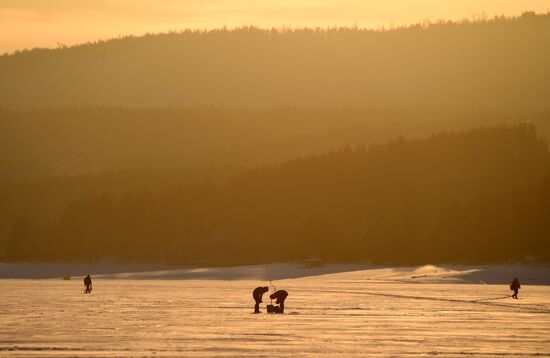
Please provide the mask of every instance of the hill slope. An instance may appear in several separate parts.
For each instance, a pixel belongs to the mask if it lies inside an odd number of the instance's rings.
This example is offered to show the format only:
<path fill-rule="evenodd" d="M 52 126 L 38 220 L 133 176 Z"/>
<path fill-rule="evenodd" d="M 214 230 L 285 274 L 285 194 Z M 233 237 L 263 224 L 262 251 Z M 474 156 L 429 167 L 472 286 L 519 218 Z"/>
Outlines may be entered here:
<path fill-rule="evenodd" d="M 547 99 L 550 89 L 550 33 L 550 14 L 538 15 L 528 13 L 517 19 L 500 18 L 483 22 L 446 23 L 429 26 L 419 26 L 383 32 L 354 29 L 275 31 L 246 28 L 234 31 L 186 32 L 121 39 L 52 50 L 34 50 L 0 57 L 0 106 L 19 107 L 82 105 L 149 107 L 210 105 L 255 106 L 290 105 L 331 105 L 438 106 L 503 108 L 517 110 L 533 110 L 550 109 Z"/>
<path fill-rule="evenodd" d="M 546 142 L 538 138 L 533 126 L 523 125 L 512 128 L 493 128 L 435 135 L 423 140 L 408 141 L 399 139 L 384 145 L 343 150 L 238 174 L 222 183 L 206 181 L 159 191 L 143 190 L 119 194 L 106 192 L 81 198 L 69 204 L 59 218 L 41 224 L 24 216 L 14 221 L 5 253 L 8 260 L 94 260 L 110 258 L 132 261 L 218 262 L 223 263 L 293 260 L 313 255 L 332 260 L 369 260 L 404 263 L 438 261 L 480 262 L 522 258 L 526 255 L 533 255 L 546 260 L 550 259 L 549 244 L 550 156 Z"/>

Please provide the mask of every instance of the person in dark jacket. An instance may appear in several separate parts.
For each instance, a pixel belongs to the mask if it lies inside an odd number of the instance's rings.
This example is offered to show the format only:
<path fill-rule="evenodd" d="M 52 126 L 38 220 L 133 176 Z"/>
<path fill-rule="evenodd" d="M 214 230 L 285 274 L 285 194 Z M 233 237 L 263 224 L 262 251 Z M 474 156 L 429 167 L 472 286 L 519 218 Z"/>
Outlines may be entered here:
<path fill-rule="evenodd" d="M 288 292 L 284 290 L 279 290 L 274 292 L 274 293 L 270 295 L 270 299 L 276 299 L 276 303 L 278 306 L 269 305 L 268 308 L 268 313 L 284 313 L 284 302 L 288 296 Z"/>
<path fill-rule="evenodd" d="M 263 294 L 269 290 L 268 287 L 257 287 L 257 288 L 253 290 L 253 294 L 252 295 L 255 301 L 255 306 L 254 313 L 260 313 L 259 306 L 261 302 L 262 304 L 262 298 Z"/>
<path fill-rule="evenodd" d="M 518 278 L 515 278 L 512 282 L 510 286 L 510 289 L 514 291 L 514 293 L 511 298 L 518 299 L 518 292 L 521 287 Z"/>
<path fill-rule="evenodd" d="M 91 293 L 92 289 L 92 281 L 90 275 L 88 274 L 84 279 L 84 285 L 86 286 L 85 293 Z"/>

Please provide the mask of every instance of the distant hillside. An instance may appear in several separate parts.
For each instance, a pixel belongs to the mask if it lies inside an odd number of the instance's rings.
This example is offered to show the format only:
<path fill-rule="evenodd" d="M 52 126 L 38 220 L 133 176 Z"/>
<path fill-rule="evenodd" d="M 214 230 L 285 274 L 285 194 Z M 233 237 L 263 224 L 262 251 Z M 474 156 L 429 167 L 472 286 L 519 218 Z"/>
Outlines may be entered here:
<path fill-rule="evenodd" d="M 58 217 L 45 221 L 24 215 L 13 219 L 9 234 L 0 249 L 0 256 L 11 261 L 55 260 L 64 261 L 89 261 L 113 258 L 122 261 L 163 261 L 184 263 L 201 262 L 220 263 L 285 261 L 315 256 L 334 261 L 368 260 L 391 263 L 438 262 L 475 262 L 523 260 L 526 255 L 550 261 L 550 157 L 547 142 L 538 138 L 534 125 L 525 124 L 520 126 L 470 130 L 465 132 L 436 134 L 421 140 L 410 141 L 400 138 L 383 145 L 359 146 L 269 166 L 235 175 L 221 182 L 206 180 L 162 190 L 131 190 L 122 194 L 116 191 L 95 193 L 72 201 Z"/>
<path fill-rule="evenodd" d="M 480 126 L 511 125 L 528 121 L 535 123 L 542 133 L 550 138 L 550 113 L 522 115 L 495 111 L 432 109 L 428 110 L 394 109 L 308 108 L 286 107 L 259 109 L 212 107 L 169 109 L 135 109 L 82 107 L 78 108 L 39 109 L 28 111 L 0 110 L 0 180 L 15 180 L 121 171 L 155 171 L 159 169 L 187 169 L 230 166 L 248 168 L 311 155 L 349 145 L 382 142 L 400 136 L 415 138 L 427 136 L 434 132 L 462 130 Z"/>
<path fill-rule="evenodd" d="M 212 105 L 249 106 L 303 105 L 475 107 L 538 111 L 550 109 L 550 45 L 550 14 L 542 15 L 528 13 L 515 19 L 499 18 L 481 22 L 445 23 L 379 32 L 352 28 L 313 30 L 309 29 L 280 31 L 246 28 L 233 31 L 226 30 L 174 33 L 125 38 L 67 48 L 27 51 L 0 57 L 0 106 L 21 107 L 83 105 L 149 107 Z"/>

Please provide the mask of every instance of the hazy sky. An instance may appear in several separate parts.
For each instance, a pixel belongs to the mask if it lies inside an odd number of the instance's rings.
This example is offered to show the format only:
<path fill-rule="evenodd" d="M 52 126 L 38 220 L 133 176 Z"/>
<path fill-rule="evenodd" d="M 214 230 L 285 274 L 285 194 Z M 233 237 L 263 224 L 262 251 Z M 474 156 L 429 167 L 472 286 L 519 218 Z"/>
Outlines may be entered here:
<path fill-rule="evenodd" d="M 516 15 L 529 10 L 544 12 L 550 10 L 550 0 L 0 0 L 0 53 L 13 51 L 17 49 L 37 47 L 55 47 L 58 43 L 68 45 L 131 34 L 143 34 L 147 32 L 163 32 L 188 28 L 212 28 L 224 26 L 256 25 L 261 27 L 302 26 L 335 26 L 356 25 L 362 27 L 376 28 L 381 26 L 401 25 L 427 20 L 471 18 L 475 15 Z"/>

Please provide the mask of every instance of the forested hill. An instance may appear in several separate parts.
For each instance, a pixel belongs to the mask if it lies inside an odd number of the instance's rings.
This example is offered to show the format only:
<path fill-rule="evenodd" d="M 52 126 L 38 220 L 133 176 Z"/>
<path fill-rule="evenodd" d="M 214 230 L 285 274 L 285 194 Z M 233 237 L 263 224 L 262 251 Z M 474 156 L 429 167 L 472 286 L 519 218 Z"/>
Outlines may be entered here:
<path fill-rule="evenodd" d="M 435 132 L 462 130 L 480 126 L 511 125 L 528 121 L 535 123 L 543 135 L 550 137 L 550 113 L 518 114 L 498 111 L 433 109 L 363 108 L 321 108 L 283 107 L 258 109 L 213 107 L 186 108 L 138 109 L 85 107 L 73 107 L 14 111 L 0 109 L 0 180 L 22 180 L 124 171 L 155 171 L 166 169 L 182 170 L 201 168 L 237 167 L 247 168 L 274 163 L 325 152 L 342 146 L 387 141 L 400 135 L 410 139 L 428 136 Z"/>
<path fill-rule="evenodd" d="M 69 204 L 59 218 L 41 223 L 23 216 L 15 220 L 3 253 L 5 259 L 11 261 L 53 260 L 66 261 L 88 261 L 114 258 L 123 261 L 147 261 L 231 263 L 283 261 L 315 256 L 334 261 L 368 260 L 389 263 L 442 262 L 476 262 L 522 260 L 527 256 L 550 261 L 550 156 L 546 142 L 538 137 L 533 125 L 525 124 L 513 127 L 499 127 L 433 135 L 428 138 L 410 141 L 400 138 L 383 145 L 350 148 L 237 174 L 222 183 L 206 181 L 166 190 L 129 192 L 122 195 L 107 192 L 82 198 Z"/>
<path fill-rule="evenodd" d="M 387 31 L 370 31 L 353 28 L 329 29 L 269 30 L 246 28 L 236 30 L 194 31 L 124 38 L 66 48 L 26 51 L 0 57 L 0 107 L 25 108 L 40 106 L 86 105 L 148 107 L 211 105 L 250 106 L 296 105 L 399 106 L 434 106 L 491 108 L 538 111 L 550 109 L 550 65 L 550 14 L 540 15 L 528 13 L 515 19 L 499 18 L 477 22 L 441 23 L 428 26 L 421 25 Z"/>

